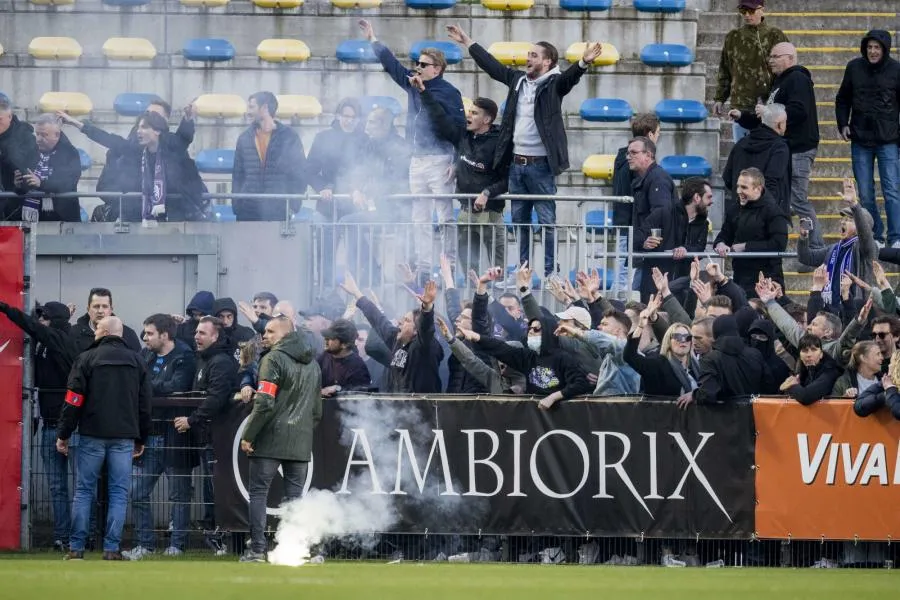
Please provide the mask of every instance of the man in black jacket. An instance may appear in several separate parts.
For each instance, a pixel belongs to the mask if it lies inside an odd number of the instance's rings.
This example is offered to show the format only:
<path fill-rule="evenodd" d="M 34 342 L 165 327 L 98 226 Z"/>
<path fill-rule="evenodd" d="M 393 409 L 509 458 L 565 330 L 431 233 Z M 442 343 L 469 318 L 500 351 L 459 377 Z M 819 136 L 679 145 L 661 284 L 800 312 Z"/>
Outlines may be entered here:
<path fill-rule="evenodd" d="M 616 229 L 616 251 L 620 257 L 616 259 L 616 278 L 613 288 L 620 298 L 630 295 L 629 270 L 633 265 L 628 266 L 629 243 L 627 231 L 623 229 Z M 635 174 L 629 167 L 627 156 L 628 145 L 618 149 L 614 164 L 612 184 L 612 192 L 614 196 L 632 196 Z M 634 116 L 631 122 L 632 139 L 642 137 L 649 139 L 655 144 L 659 144 L 660 130 L 660 121 L 654 113 L 643 113 Z M 612 205 L 613 217 L 613 225 L 617 228 L 632 227 L 635 205 L 626 203 L 616 203 Z M 640 289 L 640 271 L 636 271 L 635 289 Z"/>
<path fill-rule="evenodd" d="M 78 151 L 61 131 L 58 118 L 51 114 L 44 114 L 39 116 L 34 125 L 34 130 L 39 152 L 37 161 L 33 168 L 21 174 L 20 178 L 28 189 L 46 193 L 67 193 L 76 192 L 81 173 L 81 163 Z M 75 198 L 63 199 L 48 197 L 41 200 L 40 221 L 56 221 L 79 222 L 81 217 L 79 200 Z"/>
<path fill-rule="evenodd" d="M 250 96 L 248 103 L 248 116 L 252 122 L 251 126 L 240 135 L 236 145 L 232 181 L 232 190 L 236 197 L 233 201 L 234 211 L 238 221 L 275 221 L 282 220 L 299 210 L 301 202 L 299 198 L 289 199 L 287 212 L 284 200 L 264 200 L 238 197 L 239 193 L 268 194 L 303 194 L 306 190 L 306 159 L 302 142 L 295 130 L 274 119 L 278 108 L 278 102 L 273 92 L 261 91 Z"/>
<path fill-rule="evenodd" d="M 241 325 L 237 323 L 238 308 L 232 298 L 224 297 L 215 300 L 211 315 L 221 320 L 223 328 L 222 331 L 224 338 L 223 343 L 227 351 L 233 354 L 235 360 L 239 360 L 240 350 L 240 344 L 252 340 L 256 337 L 256 333 L 252 328 Z"/>
<path fill-rule="evenodd" d="M 634 200 L 633 250 L 637 252 L 647 252 L 664 251 L 679 249 L 674 255 L 674 259 L 643 259 L 640 285 L 641 301 L 645 303 L 656 290 L 651 273 L 653 267 L 659 268 L 661 272 L 673 275 L 675 261 L 684 260 L 682 244 L 683 232 L 678 231 L 677 211 L 679 203 L 676 195 L 674 182 L 669 174 L 656 163 L 656 145 L 647 138 L 634 138 L 628 143 L 627 158 L 629 167 L 634 174 L 632 187 Z M 653 235 L 654 230 L 658 230 L 658 235 Z"/>
<path fill-rule="evenodd" d="M 725 208 L 726 219 L 737 211 L 739 204 L 737 200 L 737 179 L 745 169 L 756 168 L 764 174 L 766 190 L 781 208 L 787 217 L 790 218 L 791 177 L 790 152 L 787 142 L 783 138 L 787 125 L 787 114 L 783 104 L 769 104 L 762 109 L 762 125 L 753 129 L 732 148 L 722 174 L 725 187 L 732 195 Z"/>
<path fill-rule="evenodd" d="M 23 192 L 27 191 L 23 180 L 17 177 L 16 173 L 25 174 L 38 163 L 38 151 L 32 126 L 20 120 L 13 113 L 9 98 L 0 98 L 0 186 L 1 190 Z M 0 221 L 17 221 L 22 219 L 22 201 L 15 198 L 10 199 L 0 199 Z"/>
<path fill-rule="evenodd" d="M 458 249 L 460 263 L 466 273 L 471 269 L 481 273 L 482 246 L 486 249 L 487 264 L 505 269 L 506 229 L 502 214 L 505 208 L 505 200 L 496 198 L 507 191 L 508 181 L 508 164 L 495 169 L 493 160 L 499 139 L 499 128 L 494 124 L 498 111 L 497 104 L 488 98 L 479 97 L 474 100 L 466 118 L 466 129 L 460 130 L 447 116 L 430 92 L 414 77 L 413 82 L 422 94 L 422 102 L 439 131 L 455 145 L 458 156 L 455 164 L 456 180 L 456 192 L 468 194 L 478 194 L 474 201 L 470 198 L 460 199 L 461 208 L 458 218 Z"/>
<path fill-rule="evenodd" d="M 86 313 L 80 317 L 70 331 L 77 350 L 79 354 L 91 347 L 95 340 L 97 325 L 103 318 L 114 315 L 112 292 L 105 288 L 92 288 L 89 293 L 89 299 Z M 128 348 L 135 352 L 139 352 L 142 348 L 137 335 L 132 329 L 124 325 L 122 337 Z"/>
<path fill-rule="evenodd" d="M 109 496 L 107 526 L 103 544 L 103 560 L 123 560 L 119 546 L 126 515 L 132 472 L 132 459 L 142 454 L 145 440 L 150 436 L 152 389 L 146 369 L 138 354 L 127 347 L 122 337 L 124 329 L 120 319 L 111 315 L 97 322 L 95 344 L 77 358 L 68 381 L 65 401 L 61 416 L 56 447 L 61 454 L 68 454 L 70 437 L 77 428 L 80 434 L 77 462 L 77 482 L 72 506 L 73 527 L 67 559 L 79 560 L 83 558 L 92 506 L 101 469 L 106 465 Z"/>
<path fill-rule="evenodd" d="M 542 41 L 535 44 L 528 53 L 525 71 L 506 67 L 467 35 L 459 26 L 454 25 L 447 28 L 450 39 L 467 47 L 476 64 L 493 79 L 507 86 L 509 90 L 494 159 L 495 170 L 510 164 L 508 191 L 512 194 L 556 195 L 556 177 L 569 167 L 567 140 L 561 106 L 563 99 L 580 80 L 592 62 L 600 56 L 602 49 L 601 43 L 588 44 L 580 60 L 562 73 L 558 66 L 558 51 L 552 44 Z M 512 222 L 519 224 L 519 265 L 530 259 L 532 209 L 537 210 L 539 224 L 554 225 L 556 220 L 555 202 L 551 200 L 512 200 Z M 557 271 L 555 260 L 555 240 L 553 227 L 543 229 L 544 249 L 544 276 Z"/>
<path fill-rule="evenodd" d="M 324 352 L 318 356 L 317 361 L 321 370 L 322 397 L 330 397 L 342 391 L 367 391 L 371 384 L 371 378 L 367 367 L 363 359 L 356 351 L 356 342 L 358 335 L 357 327 L 349 320 L 341 318 L 332 322 L 330 326 L 321 333 L 325 343 Z"/>
<path fill-rule="evenodd" d="M 192 391 L 205 393 L 206 397 L 200 406 L 187 417 L 179 416 L 174 419 L 174 425 L 177 432 L 183 435 L 193 430 L 190 436 L 181 436 L 190 440 L 186 442 L 178 442 L 179 446 L 185 447 L 195 442 L 205 445 L 200 462 L 201 474 L 203 478 L 204 524 L 210 527 L 214 525 L 214 500 L 212 480 L 215 457 L 211 443 L 209 423 L 227 409 L 238 387 L 238 363 L 225 346 L 225 337 L 221 320 L 211 316 L 201 318 L 196 331 L 195 340 L 197 349 L 196 370 L 193 381 Z M 217 554 L 225 551 L 217 537 L 209 540 Z"/>
<path fill-rule="evenodd" d="M 713 324 L 714 341 L 712 350 L 700 358 L 700 374 L 699 387 L 691 392 L 680 397 L 677 402 L 678 408 L 686 408 L 692 404 L 719 404 L 742 399 L 746 400 L 772 387 L 772 374 L 766 361 L 758 350 L 748 347 L 740 335 L 735 317 L 729 315 L 718 317 Z"/>
<path fill-rule="evenodd" d="M 137 544 L 122 555 L 129 560 L 139 560 L 155 552 L 156 542 L 151 496 L 162 474 L 166 474 L 170 490 L 172 533 L 171 542 L 164 552 L 165 556 L 178 556 L 184 552 L 190 525 L 191 471 L 197 464 L 197 451 L 184 451 L 184 436 L 176 433 L 172 421 L 178 410 L 171 408 L 154 408 L 151 432 L 145 443 L 145 452 L 135 463 L 133 469 L 132 506 Z M 188 345 L 175 338 L 176 322 L 169 314 L 153 314 L 144 321 L 143 337 L 146 347 L 140 352 L 147 369 L 154 397 L 161 398 L 191 390 L 195 367 L 195 355 Z"/>
<path fill-rule="evenodd" d="M 839 133 L 844 141 L 850 141 L 853 167 L 861 202 L 873 217 L 875 239 L 884 243 L 884 228 L 876 202 L 874 178 L 874 165 L 877 158 L 888 224 L 887 245 L 900 248 L 900 178 L 898 160 L 898 142 L 900 138 L 900 64 L 889 56 L 891 48 L 891 34 L 883 30 L 871 30 L 861 41 L 860 49 L 862 56 L 852 60 L 847 64 L 842 82 L 835 99 L 835 112 Z"/>
<path fill-rule="evenodd" d="M 356 298 L 358 308 L 362 311 L 372 328 L 392 351 L 386 387 L 382 391 L 388 393 L 441 393 L 439 367 L 443 358 L 443 349 L 435 336 L 434 304 L 437 294 L 437 287 L 434 281 L 428 281 L 420 298 L 421 309 L 407 312 L 400 321 L 399 327 L 395 327 L 373 303 L 362 294 L 351 274 L 347 272 L 341 286 L 347 293 Z"/>
<path fill-rule="evenodd" d="M 61 551 L 68 546 L 71 527 L 69 487 L 69 458 L 56 451 L 57 425 L 64 402 L 66 385 L 71 368 L 78 353 L 69 332 L 69 308 L 58 302 L 48 302 L 36 309 L 33 317 L 5 303 L 0 302 L 0 311 L 34 340 L 34 369 L 35 385 L 39 390 L 38 398 L 42 427 L 41 445 L 50 493 L 53 521 L 54 548 Z M 74 472 L 74 454 L 72 466 Z"/>
<path fill-rule="evenodd" d="M 212 314 L 215 297 L 213 293 L 209 291 L 198 291 L 192 298 L 186 307 L 183 321 L 179 323 L 176 333 L 176 339 L 183 342 L 189 346 L 192 350 L 196 350 L 194 338 L 197 326 L 201 318 L 204 316 Z"/>
<path fill-rule="evenodd" d="M 677 208 L 675 229 L 678 236 L 677 245 L 675 252 L 682 254 L 689 252 L 702 252 L 706 250 L 710 228 L 708 217 L 708 212 L 713 203 L 713 195 L 710 183 L 702 178 L 698 177 L 692 177 L 683 181 L 681 187 L 680 202 Z M 690 275 L 690 258 L 674 262 L 674 272 L 669 275 L 673 279 Z"/>
<path fill-rule="evenodd" d="M 722 228 L 713 243 L 716 253 L 722 257 L 732 253 L 734 275 L 733 280 L 745 290 L 750 298 L 756 297 L 755 288 L 759 272 L 779 283 L 784 289 L 784 278 L 781 258 L 739 258 L 741 252 L 784 252 L 787 245 L 789 222 L 787 216 L 764 187 L 765 182 L 762 172 L 754 167 L 741 172 L 736 185 L 740 207 L 733 215 L 727 216 Z"/>

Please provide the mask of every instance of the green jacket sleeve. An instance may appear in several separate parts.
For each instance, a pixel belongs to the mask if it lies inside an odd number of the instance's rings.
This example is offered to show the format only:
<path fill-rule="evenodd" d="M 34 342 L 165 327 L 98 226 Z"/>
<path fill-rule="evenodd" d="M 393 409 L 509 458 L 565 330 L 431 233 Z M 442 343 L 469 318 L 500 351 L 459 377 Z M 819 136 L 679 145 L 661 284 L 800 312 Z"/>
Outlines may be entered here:
<path fill-rule="evenodd" d="M 277 352 L 271 352 L 262 359 L 258 378 L 259 388 L 254 397 L 254 405 L 243 434 L 242 439 L 252 443 L 260 432 L 275 417 L 275 405 L 277 390 L 281 386 L 283 377 L 283 370 L 278 362 Z M 270 389 L 267 383 L 276 386 L 274 390 Z"/>

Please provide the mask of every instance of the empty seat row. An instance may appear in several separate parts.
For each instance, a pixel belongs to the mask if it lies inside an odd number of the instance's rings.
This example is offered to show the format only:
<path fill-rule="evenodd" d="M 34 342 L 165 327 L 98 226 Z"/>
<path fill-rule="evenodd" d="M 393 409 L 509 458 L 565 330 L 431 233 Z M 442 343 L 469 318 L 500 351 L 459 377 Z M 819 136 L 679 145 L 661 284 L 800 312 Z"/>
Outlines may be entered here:
<path fill-rule="evenodd" d="M 686 0 L 634 0 L 634 7 L 637 11 L 657 13 L 675 13 L 683 11 L 686 5 Z M 581 12 L 609 10 L 612 6 L 612 0 L 560 0 L 559 5 L 564 10 Z M 526 10 L 534 6 L 534 0 L 482 0 L 482 5 L 489 9 L 500 10 Z M 457 0 L 405 0 L 405 5 L 413 9 L 430 10 L 450 9 L 457 4 Z M 305 0 L 251 0 L 257 7 L 271 9 L 294 9 L 303 5 Z M 330 0 L 335 7 L 347 9 L 377 8 L 382 5 L 382 0 Z M 181 0 L 181 4 L 191 7 L 208 8 L 222 7 L 228 4 L 230 0 Z M 101 0 L 105 5 L 119 7 L 136 7 L 150 4 L 152 0 Z M 61 6 L 75 4 L 75 0 L 31 0 L 32 4 L 38 5 Z"/>
<path fill-rule="evenodd" d="M 684 179 L 697 176 L 708 178 L 712 173 L 712 166 L 703 156 L 681 155 L 673 155 L 662 158 L 658 164 L 674 179 Z M 588 156 L 582 164 L 582 173 L 588 178 L 612 181 L 616 155 L 598 155 Z"/>
<path fill-rule="evenodd" d="M 628 121 L 632 117 L 634 112 L 630 104 L 625 99 L 607 98 L 592 98 L 584 101 L 580 108 L 580 115 L 582 119 L 592 122 L 619 122 Z M 701 102 L 694 100 L 667 99 L 657 103 L 654 110 L 660 121 L 668 123 L 683 124 L 704 122 L 708 116 L 708 112 L 705 106 Z"/>

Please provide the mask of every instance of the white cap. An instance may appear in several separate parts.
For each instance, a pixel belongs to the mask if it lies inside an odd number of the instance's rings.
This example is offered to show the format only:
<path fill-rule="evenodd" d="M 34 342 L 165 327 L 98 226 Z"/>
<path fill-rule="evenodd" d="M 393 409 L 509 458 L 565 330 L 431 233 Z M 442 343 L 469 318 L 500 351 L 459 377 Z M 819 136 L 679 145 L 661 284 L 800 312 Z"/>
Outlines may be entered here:
<path fill-rule="evenodd" d="M 570 306 L 563 312 L 554 314 L 559 320 L 573 320 L 580 324 L 585 329 L 591 329 L 591 316 L 588 310 L 579 306 Z"/>

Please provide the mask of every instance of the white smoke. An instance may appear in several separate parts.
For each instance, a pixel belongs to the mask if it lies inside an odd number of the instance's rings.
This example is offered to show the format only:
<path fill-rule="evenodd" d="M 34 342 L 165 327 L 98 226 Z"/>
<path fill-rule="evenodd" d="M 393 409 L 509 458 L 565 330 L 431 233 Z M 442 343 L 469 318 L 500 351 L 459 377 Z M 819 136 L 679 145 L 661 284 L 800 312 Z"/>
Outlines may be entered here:
<path fill-rule="evenodd" d="M 350 477 L 347 487 L 349 494 L 323 490 L 313 490 L 302 498 L 285 504 L 275 537 L 277 546 L 269 555 L 269 563 L 288 566 L 299 566 L 308 562 L 315 547 L 327 538 L 362 535 L 361 540 L 377 539 L 364 534 L 389 531 L 400 520 L 399 503 L 419 509 L 416 513 L 426 515 L 423 527 L 443 527 L 447 532 L 481 517 L 488 509 L 486 499 L 466 498 L 466 512 L 462 511 L 462 495 L 441 495 L 445 490 L 442 479 L 432 465 L 426 486 L 420 495 L 417 488 L 410 489 L 407 496 L 390 495 L 397 472 L 398 446 L 397 429 L 408 430 L 420 468 L 424 467 L 434 437 L 431 420 L 420 412 L 421 404 L 400 400 L 367 400 L 342 402 L 341 424 L 342 428 L 341 443 L 348 447 L 354 442 L 355 430 L 365 430 L 372 460 L 376 467 L 376 476 L 387 494 L 372 494 L 373 484 L 368 467 Z M 410 483 L 411 466 L 407 460 L 402 480 Z M 364 457 L 357 442 L 354 459 Z M 453 486 L 458 493 L 461 485 L 453 480 Z"/>

